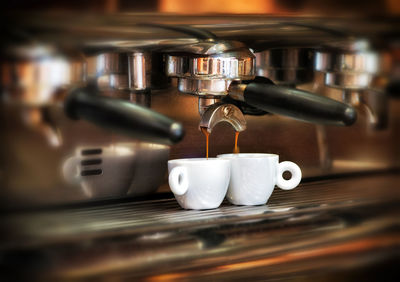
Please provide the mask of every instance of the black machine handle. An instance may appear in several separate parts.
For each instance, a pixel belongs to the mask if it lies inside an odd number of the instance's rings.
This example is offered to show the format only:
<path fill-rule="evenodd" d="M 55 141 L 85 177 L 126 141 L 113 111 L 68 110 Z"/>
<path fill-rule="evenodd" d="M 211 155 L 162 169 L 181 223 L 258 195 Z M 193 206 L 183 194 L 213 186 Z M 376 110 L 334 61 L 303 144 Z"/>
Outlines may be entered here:
<path fill-rule="evenodd" d="M 268 112 L 291 117 L 298 120 L 320 124 L 328 124 L 333 125 L 348 126 L 354 123 L 357 118 L 356 110 L 351 106 L 323 96 L 317 95 L 301 90 L 275 85 L 267 79 L 261 81 L 256 79 L 255 81 L 249 83 L 244 90 L 243 95 L 245 102 L 250 105 Z"/>
<path fill-rule="evenodd" d="M 400 80 L 396 79 L 398 80 L 393 80 L 389 82 L 386 88 L 386 93 L 387 93 L 389 97 L 398 99 L 399 97 L 400 99 Z"/>
<path fill-rule="evenodd" d="M 144 107 L 132 103 L 128 101 L 101 96 L 96 94 L 96 90 L 88 87 L 86 88 L 81 88 L 71 91 L 65 102 L 65 111 L 68 116 L 74 119 L 85 119 L 101 127 L 126 135 L 139 139 L 156 143 L 165 144 L 171 144 L 179 142 L 184 137 L 184 131 L 183 127 L 180 123 L 176 122 L 165 116 Z"/>

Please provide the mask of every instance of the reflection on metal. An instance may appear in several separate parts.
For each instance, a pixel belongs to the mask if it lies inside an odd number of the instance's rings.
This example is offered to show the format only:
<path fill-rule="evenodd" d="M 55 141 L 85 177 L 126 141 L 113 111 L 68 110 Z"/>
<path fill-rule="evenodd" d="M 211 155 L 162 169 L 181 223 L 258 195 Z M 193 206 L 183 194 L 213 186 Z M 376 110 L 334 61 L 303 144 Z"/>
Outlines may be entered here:
<path fill-rule="evenodd" d="M 326 171 L 329 171 L 332 167 L 332 160 L 329 148 L 329 139 L 328 139 L 326 127 L 323 125 L 316 125 L 316 133 L 317 141 L 319 152 L 319 157 L 321 168 Z"/>
<path fill-rule="evenodd" d="M 147 53 L 136 52 L 128 55 L 128 59 L 129 73 L 129 89 L 136 91 L 143 91 L 149 89 L 151 85 L 150 77 L 151 75 L 151 56 Z"/>
<path fill-rule="evenodd" d="M 14 280 L 16 275 L 24 276 L 25 280 L 99 280 L 103 281 L 182 279 L 243 281 L 296 278 L 321 273 L 336 281 L 342 280 L 331 276 L 333 271 L 352 270 L 357 267 L 369 268 L 369 264 L 400 255 L 398 172 L 372 175 L 372 171 L 392 170 L 400 166 L 399 125 L 400 104 L 382 91 L 398 66 L 391 66 L 391 72 L 381 72 L 381 53 L 386 53 L 393 62 L 397 51 L 396 38 L 386 36 L 398 34 L 398 24 L 393 19 L 286 17 L 210 15 L 206 16 L 186 16 L 151 14 L 125 14 L 101 16 L 66 14 L 55 15 L 38 13 L 30 16 L 4 15 L 3 21 L 27 34 L 27 38 L 20 38 L 12 27 L 5 34 L 6 49 L 0 51 L 6 61 L 1 64 L 2 99 L 0 118 L 3 141 L 0 162 L 1 207 L 9 211 L 0 219 L 0 227 L 8 232 L 0 233 L 1 269 Z M 182 211 L 170 194 L 147 195 L 160 187 L 168 192 L 165 175 L 168 158 L 199 157 L 204 155 L 198 113 L 202 116 L 200 125 L 211 131 L 220 121 L 226 121 L 241 133 L 241 152 L 277 152 L 282 160 L 289 159 L 300 164 L 305 177 L 303 185 L 293 191 L 275 191 L 266 206 L 234 206 L 224 203 L 219 209 L 202 211 Z M 281 83 L 293 85 L 308 82 L 309 64 L 312 60 L 303 50 L 322 47 L 315 54 L 315 84 L 320 74 L 326 89 L 314 88 L 314 93 L 344 95 L 336 98 L 367 109 L 368 114 L 350 128 L 318 127 L 273 115 L 245 117 L 235 105 L 218 103 L 228 92 L 240 101 L 243 91 L 241 80 L 253 79 L 257 72 L 270 77 Z M 69 121 L 61 106 L 67 89 L 96 82 L 103 95 L 145 105 L 183 123 L 187 132 L 185 139 L 172 147 L 140 142 L 102 130 L 84 121 Z M 231 132 L 231 127 L 220 126 L 210 151 L 212 155 L 231 152 L 231 143 L 220 137 Z M 170 24 L 201 29 L 216 35 L 217 40 L 207 40 L 163 26 Z M 366 132 L 363 120 L 377 127 L 387 126 L 385 131 Z M 366 40 L 349 40 L 340 29 Z M 178 77 L 174 87 L 168 87 L 169 77 Z M 80 204 L 52 209 L 47 205 Z M 380 50 L 372 50 L 366 42 L 373 42 Z M 128 196 L 147 196 L 134 202 Z M 258 54 L 257 69 L 252 49 Z M 374 83 L 377 75 L 382 76 L 381 83 Z M 181 95 L 178 91 L 198 96 Z M 392 46 L 388 53 L 385 46 Z"/>
<path fill-rule="evenodd" d="M 56 102 L 56 96 L 58 92 L 69 86 L 83 83 L 84 79 L 84 71 L 85 65 L 83 60 L 72 58 L 68 58 L 55 54 L 40 54 L 40 56 L 34 57 L 30 57 L 28 61 L 22 59 L 2 64 L 2 75 L 1 80 L 4 93 L 9 101 L 31 106 L 36 106 L 47 105 Z"/>
<path fill-rule="evenodd" d="M 229 42 L 222 41 L 218 42 L 207 41 L 185 46 L 168 51 L 166 72 L 169 76 L 178 77 L 179 91 L 186 93 L 198 95 L 217 96 L 226 96 L 229 85 L 232 80 L 246 80 L 254 78 L 255 74 L 255 63 L 254 54 L 241 43 L 233 41 Z"/>
<path fill-rule="evenodd" d="M 326 86 L 341 89 L 343 90 L 343 96 L 342 101 L 349 103 L 354 106 L 358 106 L 367 114 L 367 122 L 370 128 L 377 129 L 383 129 L 387 127 L 387 116 L 386 118 L 387 107 L 385 94 L 379 96 L 378 91 L 370 91 L 373 86 L 374 77 L 387 71 L 387 66 L 385 66 L 385 54 L 381 54 L 376 51 L 371 50 L 368 40 L 354 40 L 346 42 L 340 42 L 315 53 L 315 70 L 324 73 L 324 82 Z M 373 92 L 377 94 L 372 103 L 370 99 L 363 98 Z"/>
<path fill-rule="evenodd" d="M 112 89 L 119 90 L 144 91 L 150 89 L 151 85 L 151 56 L 149 52 L 126 52 L 108 52 L 93 56 L 88 58 L 88 66 L 87 75 L 89 79 L 95 79 L 102 90 Z"/>
<path fill-rule="evenodd" d="M 101 276 L 106 280 L 119 277 L 123 280 L 141 279 L 194 278 L 202 279 L 211 278 L 239 279 L 252 278 L 285 278 L 289 276 L 314 275 L 329 270 L 329 278 L 335 277 L 345 270 L 368 269 L 369 265 L 396 256 L 400 246 L 398 193 L 393 193 L 393 186 L 400 180 L 397 172 L 390 174 L 382 174 L 305 183 L 293 191 L 275 191 L 266 206 L 235 206 L 225 203 L 218 209 L 200 211 L 180 209 L 175 200 L 171 198 L 87 206 L 47 211 L 23 212 L 8 217 L 0 224 L 10 232 L 2 234 L 0 249 L 7 256 L 11 256 L 22 247 L 32 250 L 18 260 L 0 262 L 4 269 L 23 268 L 29 278 L 55 279 L 88 279 Z"/>
<path fill-rule="evenodd" d="M 332 165 L 335 167 L 348 168 L 357 168 L 361 170 L 366 170 L 370 169 L 379 170 L 387 170 L 391 168 L 389 167 L 387 163 L 381 162 L 361 161 L 349 160 L 337 159 L 335 160 L 334 160 Z"/>
<path fill-rule="evenodd" d="M 209 106 L 210 106 L 219 102 L 220 102 L 220 99 L 216 98 L 209 98 L 199 97 L 198 103 L 199 107 L 198 109 L 199 111 L 200 116 L 202 116 Z"/>
<path fill-rule="evenodd" d="M 291 48 L 275 48 L 256 53 L 256 67 L 257 75 L 269 78 L 277 84 L 284 85 L 288 85 L 292 86 L 304 83 L 311 82 L 313 78 L 313 66 L 312 68 L 313 54 L 312 49 L 308 48 L 303 48 L 293 47 Z"/>
<path fill-rule="evenodd" d="M 315 53 L 315 70 L 325 73 L 325 82 L 327 86 L 340 88 L 343 89 L 363 89 L 369 86 L 372 80 L 373 75 L 378 73 L 380 70 L 380 59 L 379 54 L 375 51 L 371 50 L 368 41 L 364 40 L 354 40 L 352 41 L 345 42 L 341 45 L 333 44 Z"/>
<path fill-rule="evenodd" d="M 202 115 L 199 125 L 199 128 L 206 128 L 209 133 L 211 133 L 213 129 L 218 123 L 223 122 L 227 122 L 232 125 L 233 128 L 238 132 L 246 130 L 246 121 L 240 109 L 235 106 L 231 104 L 218 103 L 210 106 L 205 111 Z"/>
<path fill-rule="evenodd" d="M 79 187 L 87 199 L 111 197 L 131 195 L 140 195 L 152 192 L 157 189 L 163 179 L 167 167 L 166 162 L 168 158 L 169 148 L 168 146 L 149 143 L 114 143 L 106 147 L 93 146 L 89 147 L 78 147 L 73 154 L 67 157 L 62 164 L 62 169 L 64 180 L 76 189 Z M 147 172 L 150 168 L 155 170 L 150 176 Z"/>
<path fill-rule="evenodd" d="M 77 148 L 75 153 L 64 161 L 62 168 L 65 180 L 72 185 L 79 186 L 88 198 L 104 197 L 108 195 L 125 195 L 129 188 L 135 163 L 136 155 L 134 146 L 129 144 L 114 144 L 109 147 L 93 147 Z M 108 187 L 113 187 L 112 192 Z"/>
<path fill-rule="evenodd" d="M 35 131 L 44 137 L 47 143 L 51 147 L 56 148 L 62 145 L 62 137 L 59 131 L 54 122 L 48 116 L 48 110 L 45 106 L 43 107 L 26 107 L 21 113 L 21 118 L 26 125 L 28 127 Z"/>
<path fill-rule="evenodd" d="M 108 53 L 104 53 L 100 54 L 88 59 L 88 79 L 95 79 L 99 88 L 102 89 L 107 89 L 126 90 L 129 88 L 128 83 L 128 55 L 125 53 L 112 52 Z"/>
<path fill-rule="evenodd" d="M 196 95 L 209 98 L 214 97 L 219 97 L 224 96 L 228 94 L 228 88 L 232 80 L 220 79 L 214 79 L 206 80 L 187 78 L 178 78 L 178 90 L 184 93 Z"/>
<path fill-rule="evenodd" d="M 347 89 L 343 91 L 343 101 L 352 105 L 356 107 L 360 110 L 365 113 L 368 127 L 375 130 L 384 129 L 387 127 L 387 123 L 388 99 L 385 93 L 381 93 L 381 91 L 371 89 L 367 89 L 362 91 L 354 91 Z"/>
<path fill-rule="evenodd" d="M 389 99 L 384 92 L 389 76 L 394 75 L 396 47 L 394 38 L 387 38 L 386 34 L 397 34 L 398 26 L 391 20 L 343 18 L 289 17 L 239 16 L 229 15 L 185 16 L 150 14 L 125 14 L 98 16 L 68 14 L 52 15 L 39 13 L 31 16 L 6 15 L 5 20 L 27 34 L 26 38 L 11 40 L 14 35 L 19 38 L 14 29 L 10 29 L 11 38 L 5 38 L 6 48 L 0 50 L 6 61 L 1 63 L 3 94 L 0 123 L 5 149 L 2 153 L 0 185 L 5 207 L 67 203 L 90 200 L 78 187 L 67 184 L 60 172 L 64 160 L 80 147 L 108 147 L 113 144 L 138 142 L 98 128 L 82 120 L 74 122 L 65 117 L 62 106 L 67 90 L 94 82 L 100 87 L 100 94 L 147 106 L 184 124 L 187 134 L 182 142 L 171 147 L 171 154 L 166 157 L 164 152 L 154 159 L 146 148 L 140 159 L 147 169 L 137 175 L 151 175 L 167 158 L 199 157 L 203 155 L 198 129 L 200 114 L 226 94 L 241 98 L 240 80 L 251 79 L 257 72 L 253 50 L 257 54 L 265 50 L 274 54 L 268 64 L 280 73 L 281 69 L 300 70 L 307 65 L 304 49 L 328 46 L 318 50 L 322 53 L 332 52 L 335 63 L 324 65 L 350 75 L 350 70 L 360 73 L 374 71 L 369 62 L 375 61 L 368 51 L 377 54 L 379 61 L 383 52 L 393 64 L 389 71 L 379 72 L 380 84 L 374 78 L 371 89 L 363 89 L 359 101 L 352 99 L 352 103 L 367 104 L 369 111 L 360 106 L 361 111 L 370 113 L 350 128 L 342 129 L 327 126 L 316 139 L 314 126 L 253 110 L 247 105 L 235 104 L 246 112 L 247 130 L 240 134 L 241 151 L 246 152 L 266 152 L 279 153 L 282 159 L 290 159 L 301 164 L 305 177 L 330 175 L 374 169 L 373 162 L 379 169 L 384 162 L 389 167 L 399 167 L 398 117 L 399 103 Z M 210 148 L 210 155 L 226 153 L 232 149 L 226 138 L 217 137 Z M 314 92 L 311 84 L 301 84 L 301 89 L 342 99 L 337 88 L 328 87 Z M 215 35 L 215 40 L 208 40 L 167 26 L 202 30 Z M 371 163 L 367 168 L 360 166 L 341 166 L 335 162 L 338 158 Z M 340 32 L 331 32 L 338 28 L 356 36 L 350 38 L 367 38 L 364 42 L 357 40 L 351 41 Z M 213 136 L 231 134 L 231 128 L 221 125 Z M 386 130 L 375 132 L 366 131 L 363 121 Z M 314 83 L 324 74 L 315 72 Z M 179 90 L 196 96 L 181 95 Z M 372 41 L 376 50 L 366 45 Z M 336 56 L 338 50 L 347 56 Z M 360 53 L 347 50 L 365 50 Z M 346 44 L 335 44 L 344 40 Z"/>

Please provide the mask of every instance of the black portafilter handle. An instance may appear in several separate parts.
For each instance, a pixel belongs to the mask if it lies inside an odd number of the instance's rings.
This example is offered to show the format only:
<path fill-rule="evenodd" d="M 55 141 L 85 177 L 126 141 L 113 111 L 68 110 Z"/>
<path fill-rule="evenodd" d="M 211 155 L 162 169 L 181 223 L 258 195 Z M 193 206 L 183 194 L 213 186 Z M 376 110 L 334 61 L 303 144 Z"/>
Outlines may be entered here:
<path fill-rule="evenodd" d="M 244 102 L 252 106 L 271 113 L 287 116 L 299 120 L 319 124 L 346 126 L 352 125 L 357 120 L 357 114 L 355 109 L 351 106 L 323 96 L 314 94 L 301 90 L 275 85 L 269 79 L 261 77 L 257 77 L 254 81 L 250 81 L 245 87 L 243 93 Z"/>
<path fill-rule="evenodd" d="M 178 142 L 183 139 L 184 133 L 183 127 L 180 123 L 176 122 L 165 116 L 149 109 L 124 100 L 111 98 L 98 95 L 98 91 L 92 87 L 73 89 L 69 94 L 65 102 L 65 111 L 68 116 L 73 119 L 84 119 L 104 128 L 138 139 L 155 143 L 171 145 Z"/>

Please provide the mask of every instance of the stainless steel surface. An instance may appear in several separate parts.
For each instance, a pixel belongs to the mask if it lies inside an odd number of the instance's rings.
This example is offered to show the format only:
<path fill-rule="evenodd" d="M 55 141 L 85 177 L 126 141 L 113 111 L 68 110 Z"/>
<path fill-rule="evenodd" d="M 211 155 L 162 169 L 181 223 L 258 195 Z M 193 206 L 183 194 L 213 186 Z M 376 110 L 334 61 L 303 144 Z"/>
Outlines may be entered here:
<path fill-rule="evenodd" d="M 269 78 L 277 84 L 292 85 L 297 85 L 313 81 L 313 69 L 312 65 L 313 57 L 313 50 L 309 48 L 299 48 L 293 47 L 291 48 L 279 48 L 271 49 L 256 53 L 256 67 L 257 75 L 267 77 Z"/>
<path fill-rule="evenodd" d="M 199 97 L 198 104 L 199 108 L 198 109 L 199 114 L 202 116 L 209 106 L 210 106 L 216 103 L 221 102 L 221 99 L 217 98 L 209 98 Z"/>
<path fill-rule="evenodd" d="M 166 171 L 166 166 L 165 161 L 168 157 L 168 147 L 164 145 L 154 144 L 141 142 L 133 143 L 135 142 L 122 143 L 114 142 L 110 146 L 84 147 L 77 147 L 75 153 L 66 157 L 62 164 L 62 175 L 66 182 L 78 192 L 82 190 L 84 198 L 92 199 L 131 195 L 135 196 L 153 192 L 157 189 Z M 149 169 L 154 169 L 151 175 L 146 174 Z"/>
<path fill-rule="evenodd" d="M 375 51 L 371 50 L 369 42 L 365 40 L 351 40 L 353 41 L 336 44 L 328 47 L 327 46 L 325 51 L 316 51 L 315 56 L 315 70 L 320 71 L 325 73 L 325 84 L 331 87 L 335 87 L 343 89 L 364 89 L 369 87 L 373 79 L 373 75 L 378 73 L 380 70 L 380 55 Z"/>
<path fill-rule="evenodd" d="M 242 47 L 242 49 L 237 51 L 235 50 L 229 50 L 225 53 L 207 54 L 200 54 L 208 56 L 204 57 L 197 57 L 194 49 L 193 54 L 181 57 L 175 56 L 167 56 L 167 75 L 175 77 L 187 77 L 201 79 L 222 79 L 220 78 L 229 79 L 251 79 L 254 75 L 254 55 L 249 50 Z"/>
<path fill-rule="evenodd" d="M 66 117 L 62 107 L 56 104 L 42 108 L 27 108 L 20 104 L 8 104 L 1 113 L 3 121 L 7 120 L 7 123 L 2 123 L 2 129 L 7 132 L 2 140 L 3 145 L 1 163 L 1 180 L 3 189 L 1 193 L 3 207 L 14 208 L 22 206 L 58 204 L 68 202 L 90 201 L 108 197 L 126 197 L 127 195 L 144 194 L 147 186 L 148 192 L 156 190 L 163 181 L 167 166 L 166 165 L 169 155 L 169 146 L 153 144 L 125 138 L 99 128 L 85 121 L 73 121 Z M 132 164 L 127 167 L 121 167 L 119 172 L 112 166 L 105 168 L 97 178 L 104 179 L 96 186 L 96 181 L 73 182 L 67 181 L 63 175 L 62 170 L 66 160 L 75 155 L 78 148 L 115 148 L 121 143 L 131 147 L 134 153 L 131 159 Z M 38 122 L 33 124 L 23 118 L 27 112 L 39 114 Z M 47 129 L 52 130 L 60 142 L 56 143 L 52 140 L 53 135 L 45 134 Z M 137 103 L 142 103 L 141 99 L 136 99 L 138 94 L 131 94 L 132 99 L 135 99 Z M 116 160 L 114 166 L 123 165 L 124 161 L 120 163 Z M 149 176 L 146 172 L 153 169 L 155 171 Z M 116 157 L 119 153 L 111 154 L 108 158 Z"/>
<path fill-rule="evenodd" d="M 213 129 L 218 123 L 222 122 L 226 122 L 232 125 L 233 128 L 238 132 L 244 131 L 246 128 L 246 121 L 240 109 L 235 106 L 230 104 L 221 103 L 217 103 L 208 107 L 206 111 L 202 114 L 201 119 L 199 124 L 199 128 L 206 128 L 209 133 L 211 133 Z"/>
<path fill-rule="evenodd" d="M 375 53 L 367 49 L 368 50 L 350 50 L 346 52 L 353 52 L 355 53 L 331 54 L 324 52 L 316 52 L 315 59 L 315 69 L 319 71 L 326 72 L 330 71 L 343 72 L 355 72 L 368 73 L 373 74 L 379 72 L 379 56 Z"/>
<path fill-rule="evenodd" d="M 379 55 L 372 51 L 367 41 L 364 40 L 360 41 L 354 40 L 349 42 L 350 46 L 344 45 L 337 46 L 335 43 L 333 46 L 328 46 L 331 48 L 331 52 L 316 52 L 315 59 L 315 69 L 322 72 L 335 71 L 351 72 L 376 73 L 379 71 Z M 341 52 L 343 54 L 336 54 Z"/>
<path fill-rule="evenodd" d="M 209 41 L 191 45 L 185 45 L 167 52 L 178 52 L 180 55 L 167 55 L 167 76 L 178 77 L 178 90 L 184 93 L 206 96 L 222 96 L 227 95 L 227 90 L 232 80 L 246 80 L 254 78 L 255 74 L 255 65 L 254 54 L 247 48 L 242 43 L 233 41 L 228 42 L 222 41 L 219 42 Z"/>
<path fill-rule="evenodd" d="M 246 84 L 242 84 L 237 82 L 232 82 L 234 83 L 231 83 L 228 90 L 229 90 L 229 96 L 238 101 L 244 102 L 244 92 L 246 88 L 247 85 Z"/>
<path fill-rule="evenodd" d="M 24 268 L 26 277 L 36 280 L 47 279 L 83 280 L 100 278 L 104 281 L 122 281 L 136 279 L 156 280 L 187 279 L 196 280 L 215 279 L 241 280 L 246 279 L 285 280 L 304 277 L 309 279 L 316 275 L 338 279 L 344 270 L 354 274 L 359 268 L 366 272 L 372 266 L 391 259 L 398 259 L 400 247 L 399 220 L 399 205 L 400 195 L 395 188 L 400 180 L 398 171 L 390 173 L 355 175 L 343 178 L 315 180 L 303 184 L 294 191 L 276 190 L 266 206 L 235 206 L 225 203 L 218 209 L 201 211 L 183 211 L 171 196 L 161 199 L 117 203 L 113 202 L 96 205 L 14 213 L 2 218 L 1 226 L 9 231 L 3 234 L 0 246 L 3 255 L 0 264 L 9 270 L 3 274 L 12 273 L 16 269 Z M 368 279 L 372 279 L 390 274 L 378 272 Z M 26 250 L 22 253 L 18 251 L 22 247 Z"/>
<path fill-rule="evenodd" d="M 20 103 L 30 106 L 39 106 L 51 104 L 57 102 L 57 93 L 70 85 L 78 85 L 82 83 L 86 74 L 84 61 L 80 58 L 70 58 L 44 49 L 38 55 L 35 51 L 27 61 L 24 57 L 21 61 L 3 61 L 2 68 L 3 75 L 1 80 L 3 89 L 3 94 L 8 102 Z"/>
<path fill-rule="evenodd" d="M 0 216 L 0 277 L 6 280 L 116 281 L 207 280 L 246 281 L 261 280 L 284 281 L 354 281 L 383 280 L 394 270 L 393 281 L 399 281 L 397 271 L 400 255 L 399 210 L 400 156 L 400 101 L 386 92 L 388 82 L 399 78 L 398 19 L 339 15 L 330 16 L 202 15 L 182 15 L 143 13 L 118 14 L 40 13 L 25 15 L 9 13 L 2 18 L 7 23 L 1 48 L 0 157 L 0 197 L 2 212 Z M 225 201 L 219 209 L 200 211 L 181 210 L 167 185 L 166 168 L 167 159 L 204 157 L 204 135 L 198 130 L 199 123 L 209 129 L 209 157 L 231 152 L 234 144 L 234 129 L 240 131 L 239 144 L 241 152 L 276 153 L 282 161 L 290 160 L 300 165 L 304 178 L 303 183 L 293 191 L 276 190 L 265 206 L 233 206 Z M 83 120 L 71 121 L 62 108 L 69 89 L 88 85 L 94 81 L 103 95 L 145 106 L 183 123 L 187 134 L 183 141 L 171 147 L 142 142 L 101 129 Z M 350 103 L 357 107 L 359 120 L 349 128 L 314 125 L 263 112 L 243 104 L 243 80 L 252 79 L 257 72 L 283 84 Z M 317 50 L 317 71 L 309 72 L 313 54 L 310 49 Z"/>
<path fill-rule="evenodd" d="M 88 78 L 95 79 L 98 85 L 101 89 L 105 89 L 128 90 L 128 55 L 125 53 L 116 53 L 106 53 L 100 54 L 88 59 Z"/>
<path fill-rule="evenodd" d="M 208 98 L 216 97 L 218 98 L 224 96 L 228 94 L 228 88 L 232 80 L 220 79 L 204 79 L 206 80 L 201 79 L 183 78 L 178 78 L 178 90 L 184 93 L 191 94 Z"/>
<path fill-rule="evenodd" d="M 129 55 L 128 65 L 129 69 L 129 89 L 136 91 L 144 91 L 150 88 L 151 84 L 151 56 L 147 53 L 136 52 Z"/>
<path fill-rule="evenodd" d="M 329 87 L 339 88 L 343 90 L 343 94 L 341 100 L 359 108 L 367 117 L 367 125 L 372 129 L 381 129 L 387 127 L 387 119 L 386 114 L 388 106 L 386 96 L 379 93 L 383 92 L 382 85 L 378 86 L 379 90 L 373 90 L 375 81 L 379 81 L 379 77 L 387 75 L 387 69 L 390 68 L 384 58 L 384 52 L 372 49 L 368 40 L 353 40 L 348 42 L 340 42 L 334 43 L 330 46 L 325 48 L 327 50 L 320 50 L 315 52 L 315 70 L 324 73 L 324 84 Z M 376 96 L 372 100 L 366 97 Z"/>
<path fill-rule="evenodd" d="M 84 121 L 72 122 L 65 116 L 61 107 L 68 89 L 96 79 L 104 95 L 141 104 L 183 123 L 186 131 L 186 138 L 180 143 L 159 153 L 140 175 L 150 173 L 169 158 L 204 157 L 204 138 L 198 130 L 201 114 L 222 96 L 226 96 L 232 81 L 250 78 L 256 73 L 253 54 L 269 50 L 303 50 L 317 47 L 323 52 L 331 50 L 320 48 L 327 45 L 337 49 L 360 48 L 358 38 L 364 38 L 376 54 L 385 53 L 395 65 L 396 37 L 397 27 L 394 19 L 294 17 L 246 16 L 232 15 L 222 16 L 176 16 L 160 14 L 124 14 L 99 16 L 62 14 L 57 16 L 39 13 L 28 17 L 9 15 L 10 34 L 17 36 L 24 30 L 27 40 L 11 41 L 6 38 L 4 53 L 7 59 L 2 66 L 2 80 L 4 84 L 0 127 L 3 132 L 1 170 L 2 199 L 10 206 L 55 204 L 92 200 L 84 197 L 80 187 L 67 185 L 61 173 L 62 162 L 80 147 L 108 147 L 114 144 L 138 142 L 98 128 Z M 271 115 L 235 104 L 246 112 L 247 129 L 240 134 L 239 143 L 242 152 L 266 152 L 279 154 L 282 160 L 289 159 L 299 163 L 306 177 L 321 176 L 399 167 L 399 101 L 388 98 L 385 89 L 388 78 L 396 77 L 394 71 L 379 73 L 379 80 L 374 76 L 369 89 L 364 89 L 357 102 L 353 94 L 346 98 L 340 89 L 326 87 L 323 73 L 315 71 L 313 81 L 296 85 L 297 88 L 360 105 L 359 121 L 350 128 L 325 127 L 316 137 L 316 126 Z M 56 82 L 36 80 L 33 73 L 47 74 L 39 68 L 31 68 L 45 54 L 44 59 L 65 61 L 74 74 L 57 76 Z M 210 136 L 210 156 L 231 152 L 234 139 L 231 125 L 219 123 Z M 277 56 L 279 63 L 272 66 L 297 68 L 313 61 L 302 62 L 306 57 L 300 55 L 296 60 Z M 208 40 L 167 27 L 186 26 L 192 29 L 202 29 L 216 36 Z M 172 80 L 167 76 L 168 58 L 175 58 L 170 75 L 180 75 Z M 374 133 L 365 124 L 378 124 L 385 119 L 387 123 Z M 210 98 L 206 100 L 180 93 L 178 90 Z M 159 183 L 167 184 L 161 168 Z M 137 161 L 146 163 L 146 153 Z M 234 68 L 223 65 L 227 61 L 234 64 Z M 30 39 L 35 39 L 36 48 L 27 48 L 33 45 Z M 247 67 L 240 70 L 240 61 Z M 36 51 L 28 56 L 26 50 Z M 50 68 L 52 76 L 58 73 Z M 320 151 L 318 144 L 324 144 Z M 30 83 L 18 83 L 26 80 Z M 13 69 L 23 71 L 6 71 Z"/>
<path fill-rule="evenodd" d="M 358 74 L 360 73 L 341 74 L 343 73 L 327 73 L 325 77 L 325 84 L 331 87 L 334 87 L 350 89 L 360 89 L 367 88 L 370 84 L 372 80 L 372 76 L 370 74 L 364 73 Z"/>

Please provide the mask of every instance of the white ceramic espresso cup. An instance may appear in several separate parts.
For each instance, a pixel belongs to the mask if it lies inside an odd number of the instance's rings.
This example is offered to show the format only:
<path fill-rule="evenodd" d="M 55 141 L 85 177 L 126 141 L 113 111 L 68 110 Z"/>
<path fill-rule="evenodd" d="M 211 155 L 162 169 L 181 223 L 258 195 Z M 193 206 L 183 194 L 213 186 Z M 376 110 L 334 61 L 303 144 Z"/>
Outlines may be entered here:
<path fill-rule="evenodd" d="M 203 209 L 211 209 L 219 207 L 225 196 L 228 188 L 230 177 L 230 164 L 229 160 L 213 158 L 193 158 L 191 159 L 177 159 L 168 161 L 169 181 L 169 185 L 176 199 L 182 208 L 187 209 L 194 209 L 198 210 Z"/>
<path fill-rule="evenodd" d="M 231 165 L 231 175 L 230 182 L 227 194 L 227 199 L 232 203 L 236 205 L 261 205 L 267 202 L 274 189 L 275 185 L 284 190 L 290 190 L 296 187 L 300 182 L 302 176 L 301 171 L 298 165 L 292 162 L 286 161 L 279 163 L 279 156 L 275 154 L 249 153 L 242 153 L 240 154 L 226 154 L 218 155 L 217 158 L 229 160 Z M 291 178 L 288 180 L 283 179 L 283 173 L 288 170 L 291 174 Z"/>

